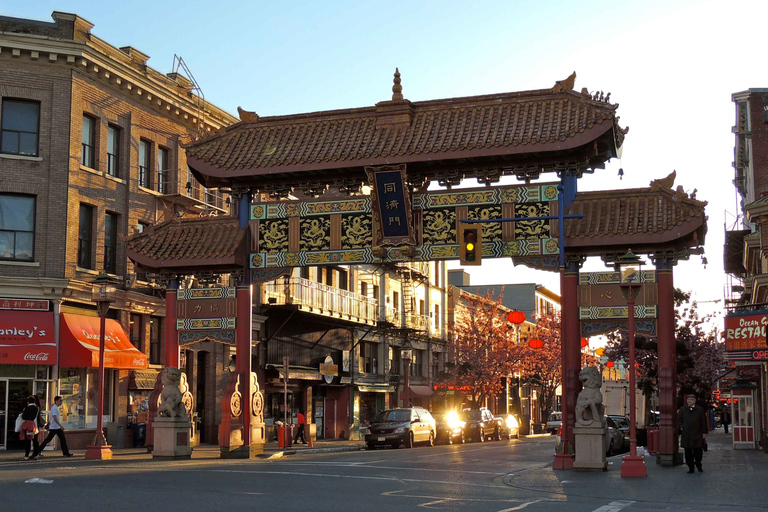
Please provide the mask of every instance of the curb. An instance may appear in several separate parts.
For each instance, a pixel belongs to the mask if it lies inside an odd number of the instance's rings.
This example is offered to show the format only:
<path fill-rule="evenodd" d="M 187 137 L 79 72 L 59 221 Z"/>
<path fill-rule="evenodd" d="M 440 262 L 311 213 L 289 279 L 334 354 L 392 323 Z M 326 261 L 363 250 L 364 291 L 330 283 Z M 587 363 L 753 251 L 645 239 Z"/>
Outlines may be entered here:
<path fill-rule="evenodd" d="M 359 451 L 364 448 L 361 446 L 356 445 L 354 446 L 346 446 L 323 448 L 314 448 L 295 450 L 287 450 L 281 453 L 280 457 L 285 456 L 293 455 L 310 454 L 331 453 L 344 452 Z"/>

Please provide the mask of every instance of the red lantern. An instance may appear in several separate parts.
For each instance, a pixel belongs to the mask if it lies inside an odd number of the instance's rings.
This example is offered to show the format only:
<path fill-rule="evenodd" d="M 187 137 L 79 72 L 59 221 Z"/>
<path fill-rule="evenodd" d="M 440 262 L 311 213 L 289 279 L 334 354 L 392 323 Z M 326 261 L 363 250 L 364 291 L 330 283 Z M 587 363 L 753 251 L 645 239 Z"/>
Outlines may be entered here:
<path fill-rule="evenodd" d="M 517 325 L 521 324 L 526 320 L 526 316 L 524 312 L 517 310 L 515 310 L 508 313 L 507 317 L 508 321 L 512 323 Z"/>
<path fill-rule="evenodd" d="M 529 341 L 529 347 L 533 349 L 540 349 L 542 348 L 544 344 L 542 340 L 540 339 L 534 338 Z"/>
<path fill-rule="evenodd" d="M 610 368 L 614 367 L 614 363 L 613 361 L 609 361 L 607 362 L 606 363 L 606 367 Z"/>
<path fill-rule="evenodd" d="M 587 346 L 588 346 L 589 342 L 587 338 L 581 338 L 581 347 L 583 348 Z"/>

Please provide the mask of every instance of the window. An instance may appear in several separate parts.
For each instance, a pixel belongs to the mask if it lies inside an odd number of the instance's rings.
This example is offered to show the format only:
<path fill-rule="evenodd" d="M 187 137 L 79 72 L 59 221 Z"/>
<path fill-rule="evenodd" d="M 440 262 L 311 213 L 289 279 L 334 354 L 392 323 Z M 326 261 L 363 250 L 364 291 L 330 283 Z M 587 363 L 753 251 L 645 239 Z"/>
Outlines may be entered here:
<path fill-rule="evenodd" d="M 85 115 L 83 116 L 82 131 L 82 140 L 81 163 L 84 166 L 91 168 L 95 168 L 94 159 L 95 126 L 97 122 L 92 117 Z"/>
<path fill-rule="evenodd" d="M 421 370 L 423 358 L 423 353 L 419 350 L 412 350 L 412 358 L 410 362 L 410 375 L 415 377 L 421 376 Z"/>
<path fill-rule="evenodd" d="M 34 245 L 35 210 L 35 198 L 30 196 L 12 195 L 0 195 L 0 259 L 27 261 L 32 261 Z"/>
<path fill-rule="evenodd" d="M 144 233 L 145 231 L 149 226 L 149 224 L 141 221 L 138 221 L 136 227 L 136 233 Z"/>
<path fill-rule="evenodd" d="M 78 246 L 78 254 L 77 265 L 82 268 L 92 269 L 92 238 L 93 216 L 93 207 L 85 204 L 80 204 L 79 221 Z"/>
<path fill-rule="evenodd" d="M 116 273 L 116 259 L 117 237 L 117 228 L 118 218 L 117 214 L 108 212 L 105 217 L 104 259 L 104 270 L 109 273 L 114 274 Z"/>
<path fill-rule="evenodd" d="M 150 317 L 149 342 L 150 351 L 149 358 L 149 364 L 161 364 L 160 357 L 160 327 L 161 319 L 158 317 Z"/>
<path fill-rule="evenodd" d="M 130 332 L 129 334 L 131 342 L 136 349 L 143 352 L 142 342 L 142 316 L 137 314 L 130 314 Z"/>
<path fill-rule="evenodd" d="M 436 330 L 439 330 L 441 326 L 440 307 L 439 305 L 435 305 L 434 310 L 434 326 Z"/>
<path fill-rule="evenodd" d="M 151 188 L 150 159 L 151 151 L 150 142 L 144 140 L 140 140 L 139 151 L 139 186 L 146 188 Z"/>
<path fill-rule="evenodd" d="M 359 371 L 362 373 L 373 374 L 377 373 L 377 360 L 376 356 L 377 348 L 376 344 L 368 342 L 361 342 L 359 346 L 360 355 L 359 360 Z"/>
<path fill-rule="evenodd" d="M 2 103 L 2 132 L 0 140 L 0 153 L 30 156 L 38 156 L 39 121 L 40 115 L 40 104 L 36 102 L 18 100 L 4 99 Z"/>
<path fill-rule="evenodd" d="M 169 151 L 167 148 L 159 147 L 157 156 L 158 166 L 158 178 L 157 182 L 158 188 L 158 192 L 162 194 L 167 194 L 169 191 L 169 185 L 168 180 L 169 174 L 168 170 L 169 166 Z"/>
<path fill-rule="evenodd" d="M 120 142 L 120 128 L 110 125 L 108 126 L 107 141 L 107 174 L 114 177 L 119 177 L 119 164 Z"/>
<path fill-rule="evenodd" d="M 366 282 L 360 282 L 360 294 L 365 297 L 368 297 L 368 283 Z"/>

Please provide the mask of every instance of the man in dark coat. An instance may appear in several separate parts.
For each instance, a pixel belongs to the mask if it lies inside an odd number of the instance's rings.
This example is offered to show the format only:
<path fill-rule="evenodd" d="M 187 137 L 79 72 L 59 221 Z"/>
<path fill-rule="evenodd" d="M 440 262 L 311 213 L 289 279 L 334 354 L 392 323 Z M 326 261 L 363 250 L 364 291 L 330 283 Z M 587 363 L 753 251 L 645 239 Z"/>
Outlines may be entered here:
<path fill-rule="evenodd" d="M 678 421 L 682 432 L 681 441 L 681 445 L 684 449 L 685 455 L 685 462 L 689 468 L 688 473 L 694 473 L 694 464 L 699 472 L 703 472 L 702 463 L 703 447 L 706 440 L 705 435 L 708 431 L 707 426 L 706 414 L 702 407 L 696 405 L 696 395 L 690 394 L 686 396 L 686 404 L 678 410 Z"/>

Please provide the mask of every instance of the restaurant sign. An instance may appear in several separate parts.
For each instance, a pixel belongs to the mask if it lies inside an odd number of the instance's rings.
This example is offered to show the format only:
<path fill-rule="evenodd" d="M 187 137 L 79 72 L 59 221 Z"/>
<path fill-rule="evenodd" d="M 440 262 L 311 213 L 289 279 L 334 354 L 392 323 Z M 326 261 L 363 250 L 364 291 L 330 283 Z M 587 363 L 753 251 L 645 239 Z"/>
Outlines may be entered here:
<path fill-rule="evenodd" d="M 734 314 L 725 317 L 725 347 L 727 360 L 768 360 L 768 346 L 766 342 L 766 325 L 768 325 L 768 310 L 752 311 L 747 314 Z"/>

